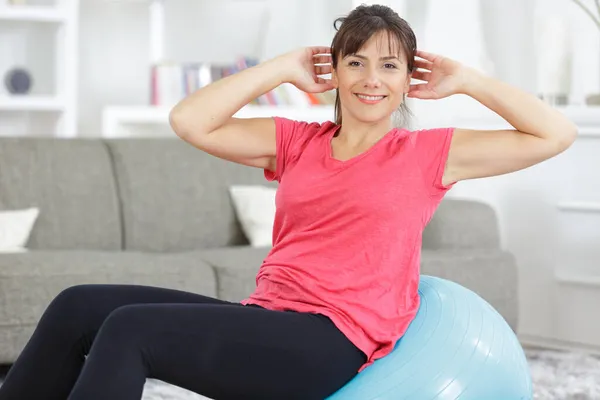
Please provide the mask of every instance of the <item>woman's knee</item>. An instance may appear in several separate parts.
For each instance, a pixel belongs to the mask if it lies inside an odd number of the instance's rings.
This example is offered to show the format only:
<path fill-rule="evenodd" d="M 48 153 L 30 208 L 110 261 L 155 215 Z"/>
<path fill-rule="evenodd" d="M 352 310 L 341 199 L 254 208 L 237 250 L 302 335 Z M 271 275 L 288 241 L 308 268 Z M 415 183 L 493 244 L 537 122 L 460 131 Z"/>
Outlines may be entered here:
<path fill-rule="evenodd" d="M 63 290 L 51 301 L 43 315 L 40 323 L 59 325 L 63 328 L 68 328 L 74 325 L 79 325 L 90 316 L 92 306 L 90 301 L 93 297 L 93 293 L 95 290 L 94 285 L 74 285 Z"/>
<path fill-rule="evenodd" d="M 50 310 L 69 311 L 80 307 L 87 297 L 88 299 L 93 289 L 94 285 L 85 285 L 77 285 L 71 286 L 63 290 L 57 295 L 53 299 L 48 308 Z"/>
<path fill-rule="evenodd" d="M 141 339 L 139 336 L 150 329 L 149 324 L 153 323 L 151 316 L 148 312 L 148 306 L 141 304 L 132 304 L 118 307 L 109 314 L 102 324 L 99 335 L 106 337 L 110 337 L 110 340 L 120 341 L 129 340 L 136 342 Z"/>

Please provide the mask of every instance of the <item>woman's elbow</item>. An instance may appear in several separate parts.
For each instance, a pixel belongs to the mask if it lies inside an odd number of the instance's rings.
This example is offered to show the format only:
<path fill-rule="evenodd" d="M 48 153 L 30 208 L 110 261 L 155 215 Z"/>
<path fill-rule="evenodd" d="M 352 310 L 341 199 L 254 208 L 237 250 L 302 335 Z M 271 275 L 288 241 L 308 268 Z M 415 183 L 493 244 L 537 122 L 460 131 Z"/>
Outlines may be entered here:
<path fill-rule="evenodd" d="M 571 122 L 570 126 L 565 129 L 562 141 L 563 146 L 565 146 L 565 150 L 571 146 L 576 140 L 578 136 L 579 132 L 579 129 L 577 125 Z"/>
<path fill-rule="evenodd" d="M 560 133 L 556 134 L 554 142 L 555 142 L 556 153 L 558 154 L 563 152 L 567 150 L 576 140 L 578 136 L 578 132 L 579 130 L 577 126 L 573 124 L 573 125 L 563 128 Z"/>
<path fill-rule="evenodd" d="M 188 135 L 188 129 L 186 129 L 187 123 L 185 122 L 186 118 L 184 114 L 181 109 L 176 106 L 170 111 L 169 116 L 169 124 L 171 128 L 172 128 L 176 135 L 182 138 Z"/>

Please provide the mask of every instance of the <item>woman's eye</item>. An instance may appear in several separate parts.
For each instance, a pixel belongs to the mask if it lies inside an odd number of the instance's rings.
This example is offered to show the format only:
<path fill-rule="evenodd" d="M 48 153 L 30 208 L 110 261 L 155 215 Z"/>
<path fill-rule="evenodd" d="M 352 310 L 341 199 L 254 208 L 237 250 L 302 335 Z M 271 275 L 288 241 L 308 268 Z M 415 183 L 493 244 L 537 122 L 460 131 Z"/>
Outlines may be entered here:
<path fill-rule="evenodd" d="M 361 63 L 358 61 L 350 61 L 348 64 L 348 66 L 353 67 L 357 67 L 361 66 Z M 385 69 L 395 69 L 396 67 L 396 65 L 392 63 L 388 63 L 384 64 L 384 66 Z"/>

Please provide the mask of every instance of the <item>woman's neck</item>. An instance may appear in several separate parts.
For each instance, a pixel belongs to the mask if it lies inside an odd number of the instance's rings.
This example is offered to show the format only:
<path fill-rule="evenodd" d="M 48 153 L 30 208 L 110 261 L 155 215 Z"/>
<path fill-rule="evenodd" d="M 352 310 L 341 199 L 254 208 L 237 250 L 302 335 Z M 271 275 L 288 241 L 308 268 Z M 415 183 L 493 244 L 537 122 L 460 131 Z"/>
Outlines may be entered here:
<path fill-rule="evenodd" d="M 338 142 L 342 143 L 346 146 L 353 148 L 358 148 L 372 144 L 378 141 L 394 128 L 393 127 L 391 119 L 379 121 L 374 123 L 365 123 L 353 120 L 350 118 L 344 118 L 342 122 L 341 126 L 336 135 Z"/>

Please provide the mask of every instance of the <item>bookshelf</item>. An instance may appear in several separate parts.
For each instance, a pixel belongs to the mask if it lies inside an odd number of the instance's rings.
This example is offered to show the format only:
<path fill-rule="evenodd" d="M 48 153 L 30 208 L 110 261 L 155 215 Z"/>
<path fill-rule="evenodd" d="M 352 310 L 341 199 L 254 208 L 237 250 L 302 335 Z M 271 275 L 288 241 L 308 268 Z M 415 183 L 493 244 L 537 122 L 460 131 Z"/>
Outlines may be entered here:
<path fill-rule="evenodd" d="M 170 132 L 169 121 L 169 115 L 171 108 L 167 107 L 137 106 L 111 106 L 104 109 L 102 119 L 102 136 L 106 138 L 143 136 L 148 135 L 148 131 L 140 128 L 147 127 L 156 127 L 160 133 Z M 235 114 L 235 118 L 249 118 L 278 116 L 296 120 L 322 122 L 334 119 L 334 107 L 329 105 L 300 107 L 290 106 L 276 106 L 248 105 Z"/>
<path fill-rule="evenodd" d="M 18 134 L 39 135 L 68 138 L 76 136 L 77 126 L 77 69 L 78 51 L 77 42 L 78 32 L 79 0 L 48 0 L 13 4 L 5 0 L 0 0 L 0 42 L 4 42 L 0 49 L 0 74 L 4 75 L 10 69 L 17 66 L 26 68 L 32 76 L 33 84 L 30 93 L 17 95 L 10 94 L 4 85 L 0 85 L 0 125 L 4 119 L 22 122 L 1 133 L 12 135 Z"/>
<path fill-rule="evenodd" d="M 54 96 L 29 96 L 25 97 L 7 96 L 0 96 L 0 111 L 26 111 L 30 112 L 34 111 L 47 112 L 65 112 L 65 102 L 62 98 Z"/>
<path fill-rule="evenodd" d="M 166 32 L 166 18 L 169 13 L 165 0 L 148 0 L 148 27 L 149 47 L 148 60 L 151 71 L 151 80 L 150 99 L 148 104 L 132 105 L 109 104 L 103 108 L 101 135 L 108 138 L 121 137 L 167 135 L 172 133 L 168 120 L 170 111 L 177 102 L 200 87 L 259 62 L 257 59 L 238 57 L 230 63 L 222 62 L 211 63 L 206 62 L 179 64 L 166 56 L 165 46 L 169 36 Z M 234 115 L 238 118 L 247 118 L 279 116 L 297 120 L 304 120 L 321 122 L 334 119 L 334 109 L 331 92 L 327 98 L 313 95 L 309 101 L 308 96 L 290 84 L 285 84 L 260 97 Z"/>

